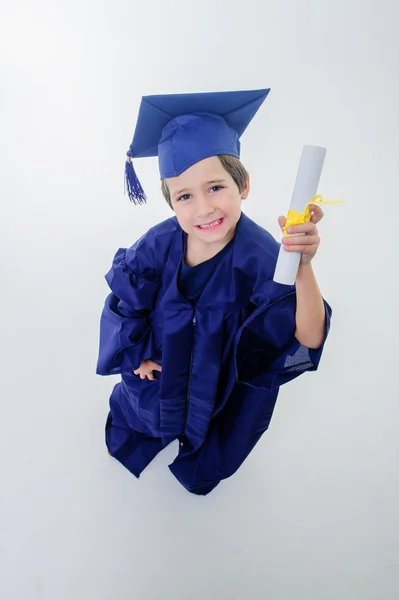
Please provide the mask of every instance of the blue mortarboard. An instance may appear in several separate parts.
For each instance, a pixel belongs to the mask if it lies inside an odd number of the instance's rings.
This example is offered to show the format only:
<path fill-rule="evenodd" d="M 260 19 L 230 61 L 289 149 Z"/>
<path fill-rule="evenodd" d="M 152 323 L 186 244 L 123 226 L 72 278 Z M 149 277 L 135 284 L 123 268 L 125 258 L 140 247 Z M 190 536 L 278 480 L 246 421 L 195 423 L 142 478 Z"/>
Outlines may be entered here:
<path fill-rule="evenodd" d="M 259 90 L 142 96 L 137 123 L 132 143 L 127 154 L 128 158 L 125 167 L 125 182 L 130 200 L 137 204 L 146 203 L 146 197 L 133 167 L 133 158 L 158 156 L 160 179 L 177 176 L 195 163 L 208 157 L 223 154 L 240 157 L 240 143 L 239 139 L 269 93 L 270 89 Z"/>

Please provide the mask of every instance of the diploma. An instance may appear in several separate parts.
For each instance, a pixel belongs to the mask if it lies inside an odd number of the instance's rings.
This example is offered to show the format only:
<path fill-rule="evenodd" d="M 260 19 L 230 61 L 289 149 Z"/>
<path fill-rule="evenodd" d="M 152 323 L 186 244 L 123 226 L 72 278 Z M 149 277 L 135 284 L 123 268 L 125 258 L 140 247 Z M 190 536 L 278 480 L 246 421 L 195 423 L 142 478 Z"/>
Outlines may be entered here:
<path fill-rule="evenodd" d="M 290 206 L 290 210 L 296 211 L 300 213 L 304 213 L 306 207 L 313 199 L 316 195 L 319 182 L 321 175 L 327 149 L 316 146 L 305 145 L 303 149 L 293 193 Z M 282 243 L 281 245 L 276 266 L 273 280 L 278 283 L 289 285 L 294 285 L 296 278 L 301 256 L 301 253 L 285 251 Z"/>

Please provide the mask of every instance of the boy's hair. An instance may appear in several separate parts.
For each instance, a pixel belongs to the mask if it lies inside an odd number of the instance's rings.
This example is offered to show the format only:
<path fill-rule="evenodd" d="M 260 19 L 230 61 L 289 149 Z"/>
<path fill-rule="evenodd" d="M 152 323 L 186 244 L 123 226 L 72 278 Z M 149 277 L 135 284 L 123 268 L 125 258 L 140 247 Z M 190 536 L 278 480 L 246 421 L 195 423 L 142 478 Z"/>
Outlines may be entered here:
<path fill-rule="evenodd" d="M 246 182 L 248 173 L 238 158 L 230 155 L 217 155 L 217 156 L 225 170 L 230 174 L 236 184 L 238 188 L 240 193 L 241 193 L 243 189 Z M 162 180 L 161 187 L 161 191 L 167 202 L 171 209 L 172 207 L 170 193 L 167 185 L 165 180 Z"/>

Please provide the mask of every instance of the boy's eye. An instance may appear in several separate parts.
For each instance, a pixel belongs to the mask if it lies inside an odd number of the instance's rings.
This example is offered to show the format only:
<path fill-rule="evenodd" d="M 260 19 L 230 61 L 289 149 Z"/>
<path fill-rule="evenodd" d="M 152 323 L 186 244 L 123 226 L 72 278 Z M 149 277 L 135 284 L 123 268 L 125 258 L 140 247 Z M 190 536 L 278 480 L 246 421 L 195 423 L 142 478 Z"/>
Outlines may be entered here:
<path fill-rule="evenodd" d="M 178 198 L 178 201 L 183 201 L 187 199 L 191 195 L 187 194 L 185 194 Z M 219 185 L 215 185 L 210 188 L 210 190 L 216 190 L 216 191 L 223 188 L 223 186 Z"/>

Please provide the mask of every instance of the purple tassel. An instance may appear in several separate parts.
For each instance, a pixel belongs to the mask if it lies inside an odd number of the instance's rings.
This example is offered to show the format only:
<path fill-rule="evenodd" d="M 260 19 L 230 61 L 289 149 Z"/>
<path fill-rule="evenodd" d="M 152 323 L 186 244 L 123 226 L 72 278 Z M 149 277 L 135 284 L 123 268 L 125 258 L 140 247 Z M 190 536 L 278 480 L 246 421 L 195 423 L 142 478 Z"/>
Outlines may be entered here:
<path fill-rule="evenodd" d="M 129 198 L 135 205 L 140 204 L 144 204 L 147 202 L 147 198 L 139 181 L 134 169 L 132 159 L 132 152 L 129 150 L 127 153 L 128 158 L 125 164 L 125 194 L 127 189 Z"/>

